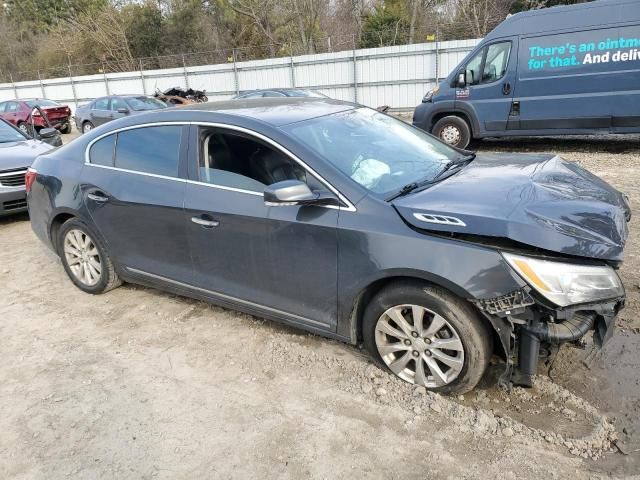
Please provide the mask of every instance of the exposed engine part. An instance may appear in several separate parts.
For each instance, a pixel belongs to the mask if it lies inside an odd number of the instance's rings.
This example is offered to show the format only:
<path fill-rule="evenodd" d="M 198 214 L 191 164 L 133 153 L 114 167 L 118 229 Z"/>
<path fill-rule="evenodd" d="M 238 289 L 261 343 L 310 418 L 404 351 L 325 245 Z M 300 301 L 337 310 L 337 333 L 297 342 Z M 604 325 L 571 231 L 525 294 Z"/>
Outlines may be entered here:
<path fill-rule="evenodd" d="M 557 344 L 576 341 L 582 338 L 594 325 L 596 317 L 595 313 L 577 312 L 570 318 L 559 323 L 534 320 L 528 325 L 520 327 L 518 331 L 519 342 L 518 347 L 518 368 L 513 372 L 512 380 L 514 384 L 526 387 L 531 387 L 533 383 L 533 377 L 537 371 L 541 341 L 547 342 L 551 344 Z"/>
<path fill-rule="evenodd" d="M 575 341 L 583 337 L 593 326 L 595 322 L 595 315 L 579 312 L 572 317 L 559 323 L 541 322 L 536 322 L 521 329 L 529 332 L 534 335 L 540 340 L 552 343 L 562 343 Z"/>
<path fill-rule="evenodd" d="M 524 290 L 518 290 L 500 297 L 480 300 L 475 303 L 483 310 L 492 315 L 503 313 L 509 313 L 514 310 L 532 305 L 534 302 L 533 298 Z"/>

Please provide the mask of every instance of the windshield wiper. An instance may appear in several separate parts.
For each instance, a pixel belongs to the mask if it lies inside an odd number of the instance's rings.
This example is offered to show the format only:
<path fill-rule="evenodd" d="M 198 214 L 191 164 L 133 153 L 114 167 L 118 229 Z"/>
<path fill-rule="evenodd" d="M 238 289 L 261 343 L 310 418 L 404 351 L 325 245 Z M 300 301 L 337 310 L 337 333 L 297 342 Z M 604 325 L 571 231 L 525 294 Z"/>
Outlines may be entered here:
<path fill-rule="evenodd" d="M 432 181 L 436 180 L 443 176 L 446 172 L 457 166 L 460 166 L 468 163 L 472 161 L 476 158 L 476 153 L 471 153 L 471 154 L 463 157 L 457 160 L 450 161 L 446 163 L 442 170 L 434 177 Z"/>
<path fill-rule="evenodd" d="M 398 198 L 406 195 L 418 189 L 438 182 L 445 173 L 455 167 L 458 166 L 469 163 L 475 159 L 476 155 L 475 153 L 471 153 L 471 154 L 461 158 L 460 159 L 447 162 L 441 171 L 431 180 L 419 182 L 413 182 L 403 186 L 399 191 L 386 199 L 389 202 Z"/>

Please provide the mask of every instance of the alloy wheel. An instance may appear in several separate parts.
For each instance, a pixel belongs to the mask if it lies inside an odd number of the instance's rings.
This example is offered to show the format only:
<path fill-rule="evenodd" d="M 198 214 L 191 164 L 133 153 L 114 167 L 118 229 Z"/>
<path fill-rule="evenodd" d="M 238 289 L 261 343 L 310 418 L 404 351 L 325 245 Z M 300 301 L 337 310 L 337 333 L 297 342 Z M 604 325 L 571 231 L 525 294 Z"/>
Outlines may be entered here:
<path fill-rule="evenodd" d="M 85 133 L 89 132 L 93 128 L 92 124 L 88 123 L 85 123 L 83 126 L 83 133 Z"/>
<path fill-rule="evenodd" d="M 451 145 L 456 145 L 460 142 L 461 134 L 460 130 L 457 126 L 453 125 L 447 125 L 440 131 L 440 138 L 447 143 Z"/>
<path fill-rule="evenodd" d="M 388 309 L 378 319 L 375 330 L 375 340 L 377 349 L 383 361 L 392 372 L 405 381 L 430 388 L 435 388 L 450 384 L 461 374 L 464 364 L 464 346 L 457 331 L 444 317 L 424 307 L 417 305 L 399 305 Z"/>
<path fill-rule="evenodd" d="M 100 281 L 102 272 L 102 264 L 99 252 L 95 243 L 88 234 L 83 231 L 76 229 L 72 229 L 65 235 L 63 248 L 66 262 L 75 278 L 83 284 L 87 286 L 94 286 Z"/>

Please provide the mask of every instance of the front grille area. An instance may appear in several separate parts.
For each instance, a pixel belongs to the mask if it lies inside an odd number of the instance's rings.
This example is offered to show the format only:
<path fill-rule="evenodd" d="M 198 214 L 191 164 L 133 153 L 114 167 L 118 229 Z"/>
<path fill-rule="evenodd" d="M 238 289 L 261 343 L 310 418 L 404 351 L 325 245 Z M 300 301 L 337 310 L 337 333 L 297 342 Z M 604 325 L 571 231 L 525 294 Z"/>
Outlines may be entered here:
<path fill-rule="evenodd" d="M 14 210 L 25 208 L 27 207 L 27 203 L 26 199 L 18 199 L 20 200 L 15 200 L 4 202 L 3 203 L 3 207 L 5 211 L 9 211 Z"/>
<path fill-rule="evenodd" d="M 0 186 L 9 187 L 16 187 L 25 185 L 25 177 L 27 170 L 25 169 L 15 169 L 13 170 L 0 171 Z"/>

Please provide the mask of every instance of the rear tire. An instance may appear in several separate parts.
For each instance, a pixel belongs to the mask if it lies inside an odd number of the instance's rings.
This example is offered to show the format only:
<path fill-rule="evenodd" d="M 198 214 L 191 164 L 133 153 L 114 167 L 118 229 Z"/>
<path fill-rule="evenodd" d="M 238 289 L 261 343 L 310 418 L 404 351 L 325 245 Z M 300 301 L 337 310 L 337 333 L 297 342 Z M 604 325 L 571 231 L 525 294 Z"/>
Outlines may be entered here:
<path fill-rule="evenodd" d="M 91 122 L 87 121 L 82 124 L 82 128 L 81 130 L 83 134 L 88 132 L 94 128 L 94 126 Z"/>
<path fill-rule="evenodd" d="M 113 264 L 100 238 L 87 224 L 76 218 L 70 218 L 59 228 L 57 242 L 58 252 L 66 272 L 73 283 L 80 289 L 87 293 L 94 294 L 101 294 L 120 286 L 122 282 L 116 272 Z"/>
<path fill-rule="evenodd" d="M 68 123 L 60 130 L 62 134 L 69 134 L 72 132 L 72 128 L 71 123 Z"/>
<path fill-rule="evenodd" d="M 415 281 L 402 281 L 385 288 L 368 304 L 363 317 L 363 334 L 365 347 L 377 363 L 403 380 L 443 394 L 461 394 L 472 390 L 482 378 L 492 354 L 492 336 L 486 325 L 471 306 L 465 301 L 440 288 Z"/>
<path fill-rule="evenodd" d="M 451 115 L 438 120 L 432 129 L 432 133 L 446 143 L 455 147 L 463 149 L 467 147 L 471 140 L 471 131 L 469 126 L 465 120 L 457 116 Z"/>

